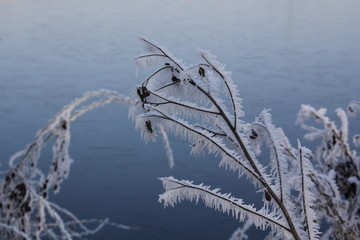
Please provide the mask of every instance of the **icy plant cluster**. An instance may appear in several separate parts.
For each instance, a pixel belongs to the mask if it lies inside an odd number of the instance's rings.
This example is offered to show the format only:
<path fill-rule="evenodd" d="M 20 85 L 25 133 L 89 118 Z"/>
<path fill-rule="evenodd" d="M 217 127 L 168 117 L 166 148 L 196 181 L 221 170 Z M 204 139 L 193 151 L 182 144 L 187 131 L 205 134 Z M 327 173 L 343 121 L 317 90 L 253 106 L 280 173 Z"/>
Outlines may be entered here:
<path fill-rule="evenodd" d="M 64 239 L 69 240 L 76 237 L 81 238 L 87 235 L 94 234 L 107 224 L 114 225 L 106 219 L 100 220 L 95 219 L 85 220 L 80 220 L 69 211 L 50 201 L 49 196 L 49 192 L 58 193 L 62 183 L 68 176 L 70 172 L 70 168 L 73 161 L 69 155 L 70 135 L 70 131 L 71 123 L 89 110 L 102 106 L 111 102 L 130 102 L 130 98 L 108 90 L 100 90 L 86 93 L 82 96 L 63 108 L 47 125 L 36 134 L 35 141 L 27 146 L 22 150 L 13 155 L 9 162 L 9 170 L 2 173 L 3 178 L 0 179 L 0 239 L 9 239 L 13 240 L 22 239 Z M 53 154 L 48 171 L 38 168 L 41 152 L 48 142 L 53 142 Z M 94 228 L 89 229 L 88 224 L 98 225 Z M 119 225 L 115 227 L 126 228 L 125 226 Z"/>
<path fill-rule="evenodd" d="M 359 178 L 359 157 L 350 148 L 348 141 L 348 120 L 345 111 L 338 109 L 337 113 L 343 125 L 339 128 L 325 116 L 325 109 L 316 110 L 309 106 L 302 106 L 296 122 L 307 131 L 306 139 L 320 138 L 322 142 L 314 154 L 298 141 L 297 146 L 292 146 L 281 128 L 274 126 L 269 111 L 265 110 L 251 123 L 247 123 L 242 120 L 243 113 L 238 90 L 230 75 L 211 53 L 204 51 L 199 52 L 202 63 L 189 67 L 171 55 L 166 49 L 147 39 L 141 38 L 146 47 L 146 53 L 136 58 L 136 63 L 145 68 L 158 63 L 159 68 L 134 90 L 133 95 L 138 100 L 129 108 L 129 115 L 135 122 L 136 128 L 140 130 L 144 141 L 154 140 L 158 135 L 163 137 L 167 151 L 173 165 L 171 150 L 166 133 L 171 133 L 189 141 L 192 146 L 191 153 L 197 155 L 207 152 L 220 156 L 220 166 L 236 172 L 241 176 L 245 175 L 254 187 L 254 192 L 263 192 L 263 206 L 257 209 L 250 203 L 245 203 L 242 199 L 201 184 L 169 177 L 160 178 L 166 191 L 158 197 L 165 206 L 172 206 L 185 200 L 198 202 L 203 201 L 206 206 L 228 214 L 241 221 L 246 221 L 245 226 L 234 233 L 231 239 L 243 239 L 247 237 L 245 232 L 251 224 L 260 229 L 270 229 L 268 239 L 348 239 L 360 239 L 359 219 L 360 215 Z M 269 148 L 269 164 L 260 161 L 258 156 L 263 146 Z M 352 102 L 347 110 L 351 113 L 359 112 L 359 102 Z M 323 234 L 319 230 L 319 222 L 324 218 L 329 222 Z M 319 129 L 305 123 L 311 118 L 322 124 Z M 359 146 L 359 136 L 354 136 L 354 144 Z"/>
<path fill-rule="evenodd" d="M 253 204 L 209 186 L 171 177 L 160 178 L 166 191 L 158 197 L 165 206 L 172 206 L 185 200 L 198 202 L 203 201 L 206 206 L 231 215 L 240 221 L 245 221 L 244 225 L 232 234 L 231 240 L 248 239 L 246 231 L 253 225 L 262 230 L 271 229 L 266 239 L 346 239 L 355 240 L 360 238 L 360 158 L 351 146 L 360 147 L 360 135 L 352 136 L 352 144 L 349 140 L 348 115 L 353 116 L 360 111 L 360 102 L 354 101 L 350 103 L 346 112 L 341 109 L 335 110 L 341 122 L 340 128 L 326 116 L 326 109 L 317 109 L 303 104 L 298 114 L 297 124 L 307 131 L 305 138 L 309 140 L 319 139 L 320 145 L 313 153 L 298 141 L 296 147 L 292 146 L 281 128 L 274 126 L 268 110 L 263 110 L 253 122 L 247 123 L 241 119 L 244 115 L 238 90 L 230 75 L 209 51 L 199 51 L 202 63 L 189 67 L 174 57 L 164 48 L 149 40 L 141 38 L 146 47 L 146 53 L 135 59 L 142 68 L 161 63 L 160 67 L 135 89 L 130 97 L 106 90 L 88 92 L 65 107 L 42 129 L 36 135 L 35 141 L 11 157 L 8 171 L 1 173 L 0 184 L 0 239 L 66 239 L 83 238 L 98 231 L 107 224 L 122 228 L 128 227 L 111 223 L 106 219 L 80 220 L 69 211 L 48 200 L 50 194 L 59 192 L 62 182 L 69 176 L 72 161 L 69 152 L 71 123 L 88 111 L 112 102 L 130 102 L 129 116 L 135 123 L 145 141 L 153 140 L 161 136 L 169 161 L 170 168 L 174 166 L 173 154 L 168 137 L 169 132 L 192 143 L 191 154 L 198 155 L 208 153 L 220 156 L 220 166 L 237 173 L 239 177 L 244 175 L 252 183 L 254 192 L 262 192 L 262 207 L 256 208 Z M 39 167 L 40 156 L 44 147 L 52 142 L 53 155 L 47 171 Z M 269 149 L 269 161 L 263 162 L 259 155 L 265 146 Z M 320 231 L 320 226 L 321 221 L 327 221 Z M 97 224 L 93 229 L 88 224 Z M 309 120 L 316 124 L 309 124 Z"/>
<path fill-rule="evenodd" d="M 306 139 L 311 140 L 320 139 L 321 143 L 315 151 L 314 157 L 315 173 L 309 176 L 313 182 L 315 187 L 314 191 L 317 197 L 316 210 L 320 216 L 324 217 L 331 225 L 324 234 L 324 240 L 328 235 L 335 239 L 360 239 L 360 158 L 355 151 L 351 149 L 349 141 L 348 124 L 348 115 L 352 116 L 360 111 L 360 102 L 352 101 L 348 107 L 348 114 L 342 109 L 337 109 L 336 113 L 340 120 L 341 126 L 337 127 L 335 123 L 326 116 L 326 109 L 321 108 L 317 110 L 308 105 L 302 105 L 298 114 L 297 123 L 308 132 L 305 136 Z M 359 147 L 360 139 L 359 134 L 352 137 L 354 146 Z M 310 118 L 316 121 L 320 127 L 315 127 L 306 123 Z"/>

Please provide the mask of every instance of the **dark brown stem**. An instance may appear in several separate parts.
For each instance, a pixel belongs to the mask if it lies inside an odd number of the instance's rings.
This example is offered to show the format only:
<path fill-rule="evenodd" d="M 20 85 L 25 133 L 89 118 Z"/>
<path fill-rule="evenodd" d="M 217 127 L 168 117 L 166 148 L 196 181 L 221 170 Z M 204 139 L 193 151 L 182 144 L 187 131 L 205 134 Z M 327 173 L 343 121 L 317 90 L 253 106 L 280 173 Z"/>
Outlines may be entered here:
<path fill-rule="evenodd" d="M 196 86 L 202 93 L 206 95 L 209 99 L 215 106 L 235 137 L 236 141 L 238 142 L 243 153 L 250 164 L 258 176 L 258 179 L 268 192 L 275 201 L 280 208 L 285 218 L 289 225 L 290 230 L 293 235 L 294 239 L 299 240 L 300 240 L 300 237 L 296 230 L 295 226 L 285 206 L 281 200 L 272 189 L 269 184 L 265 181 L 251 156 L 249 152 L 236 130 L 235 126 L 233 126 L 228 118 L 220 106 L 215 100 L 212 96 L 199 86 L 197 84 Z"/>

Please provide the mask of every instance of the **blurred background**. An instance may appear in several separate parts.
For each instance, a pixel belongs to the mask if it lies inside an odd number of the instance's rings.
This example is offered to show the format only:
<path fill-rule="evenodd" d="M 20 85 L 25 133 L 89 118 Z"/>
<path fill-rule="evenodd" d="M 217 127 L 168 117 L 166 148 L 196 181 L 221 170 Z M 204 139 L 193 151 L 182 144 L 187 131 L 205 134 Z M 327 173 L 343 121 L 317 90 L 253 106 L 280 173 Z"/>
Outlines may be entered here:
<path fill-rule="evenodd" d="M 86 91 L 105 88 L 129 94 L 150 72 L 140 71 L 136 77 L 134 59 L 143 49 L 136 36 L 145 36 L 166 46 L 173 54 L 188 64 L 197 64 L 196 49 L 210 49 L 233 75 L 233 79 L 239 87 L 246 115 L 244 121 L 250 121 L 265 108 L 270 108 L 275 124 L 283 128 L 293 144 L 300 138 L 305 146 L 314 147 L 313 143 L 302 140 L 304 132 L 293 124 L 301 104 L 310 104 L 317 108 L 326 106 L 331 117 L 335 117 L 334 110 L 339 107 L 346 107 L 351 100 L 359 100 L 360 80 L 360 2 L 356 0 L 221 0 L 198 1 L 190 0 L 138 0 L 134 1 L 118 0 L 0 0 L 0 142 L 1 170 L 6 170 L 9 157 L 32 141 L 38 129 L 42 128 L 62 107 Z M 231 217 L 206 208 L 202 204 L 184 203 L 172 208 L 165 209 L 156 199 L 163 190 L 160 181 L 156 178 L 171 175 L 180 179 L 188 179 L 230 192 L 250 203 L 258 203 L 259 198 L 246 180 L 218 167 L 219 159 L 213 156 L 199 158 L 189 157 L 189 144 L 172 137 L 176 164 L 173 169 L 169 169 L 161 141 L 144 145 L 127 116 L 127 105 L 112 104 L 84 115 L 72 125 L 71 157 L 75 160 L 68 180 L 64 182 L 60 194 L 52 196 L 52 200 L 76 214 L 80 218 L 104 218 L 109 217 L 111 221 L 138 227 L 138 231 L 126 231 L 107 227 L 91 239 L 113 240 L 124 239 L 228 239 L 240 223 Z M 360 133 L 360 124 L 354 118 L 350 122 L 350 132 Z M 251 227 L 249 233 L 251 239 L 263 238 L 264 234 Z M 52 159 L 49 147 L 42 155 L 44 166 Z"/>

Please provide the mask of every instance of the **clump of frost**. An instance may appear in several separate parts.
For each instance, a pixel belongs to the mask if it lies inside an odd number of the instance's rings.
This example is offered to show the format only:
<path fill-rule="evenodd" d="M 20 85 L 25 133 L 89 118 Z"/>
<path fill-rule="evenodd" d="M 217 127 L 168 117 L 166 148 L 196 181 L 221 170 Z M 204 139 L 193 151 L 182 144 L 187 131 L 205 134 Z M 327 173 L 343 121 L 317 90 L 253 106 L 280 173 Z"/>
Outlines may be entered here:
<path fill-rule="evenodd" d="M 34 141 L 28 145 L 22 150 L 14 154 L 9 161 L 9 170 L 3 173 L 3 178 L 0 179 L 0 238 L 16 240 L 19 239 L 66 239 L 83 238 L 86 236 L 94 234 L 100 230 L 106 225 L 111 225 L 119 228 L 130 229 L 126 226 L 112 223 L 107 219 L 97 220 L 99 219 L 83 220 L 79 219 L 69 211 L 48 200 L 50 191 L 56 194 L 60 191 L 62 182 L 68 178 L 73 160 L 70 156 L 69 149 L 71 137 L 70 135 L 71 123 L 85 113 L 93 109 L 107 104 L 113 102 L 132 102 L 130 98 L 109 90 L 100 90 L 98 91 L 88 92 L 65 107 L 51 119 L 47 125 L 37 133 Z M 49 161 L 49 169 L 47 173 L 38 168 L 41 153 L 43 148 L 53 139 L 53 157 Z M 88 227 L 90 223 L 98 225 L 93 228 Z"/>

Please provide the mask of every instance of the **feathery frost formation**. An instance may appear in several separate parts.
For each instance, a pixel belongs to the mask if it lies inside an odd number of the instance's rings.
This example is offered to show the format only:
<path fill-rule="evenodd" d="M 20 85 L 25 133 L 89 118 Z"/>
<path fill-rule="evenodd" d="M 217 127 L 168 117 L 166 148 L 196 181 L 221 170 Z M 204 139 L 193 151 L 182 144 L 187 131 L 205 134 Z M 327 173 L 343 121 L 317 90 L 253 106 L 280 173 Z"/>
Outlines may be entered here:
<path fill-rule="evenodd" d="M 359 159 L 355 151 L 351 151 L 348 141 L 348 122 L 347 113 L 340 108 L 336 112 L 342 123 L 340 130 L 325 115 L 326 109 L 315 110 L 310 106 L 303 105 L 299 113 L 297 123 L 307 130 L 306 139 L 322 138 L 323 142 L 313 155 L 310 150 L 304 147 L 298 142 L 298 148 L 292 147 L 282 129 L 274 126 L 269 111 L 265 110 L 251 123 L 246 123 L 241 119 L 244 115 L 238 89 L 223 65 L 208 51 L 200 51 L 199 56 L 203 62 L 189 67 L 158 44 L 145 38 L 140 38 L 146 48 L 146 52 L 136 58 L 138 66 L 145 68 L 155 65 L 160 66 L 144 82 L 133 91 L 133 97 L 138 99 L 129 109 L 129 115 L 135 122 L 135 127 L 139 129 L 144 140 L 155 140 L 158 135 L 163 136 L 165 131 L 190 142 L 192 146 L 191 154 L 200 155 L 205 152 L 220 156 L 220 166 L 246 176 L 254 186 L 254 192 L 263 191 L 263 207 L 259 209 L 230 194 L 221 193 L 219 189 L 212 189 L 208 186 L 170 177 L 160 178 L 166 191 L 158 197 L 165 206 L 172 206 L 185 200 L 198 202 L 202 201 L 206 206 L 230 215 L 241 221 L 246 221 L 246 225 L 235 232 L 231 239 L 247 239 L 245 232 L 252 224 L 261 229 L 271 228 L 268 239 L 320 239 L 319 222 L 324 218 L 332 224 L 321 237 L 324 239 L 354 239 L 359 239 Z M 257 158 L 265 145 L 269 150 L 269 168 Z M 360 110 L 360 103 L 353 100 L 348 107 L 348 113 L 353 115 Z M 325 129 L 318 129 L 305 123 L 311 117 L 323 123 Z M 356 146 L 360 145 L 360 135 L 355 135 L 352 140 Z M 170 145 L 166 136 L 165 146 L 168 151 Z M 170 162 L 174 161 L 171 154 Z"/>
<path fill-rule="evenodd" d="M 5 177 L 0 180 L 0 239 L 64 239 L 69 240 L 75 238 L 79 238 L 96 233 L 106 225 L 112 225 L 119 228 L 129 228 L 126 226 L 110 223 L 107 219 L 99 220 L 95 219 L 89 220 L 80 220 L 69 211 L 57 205 L 49 200 L 49 196 L 50 190 L 58 194 L 62 182 L 68 177 L 73 161 L 69 155 L 70 135 L 70 127 L 72 122 L 88 111 L 112 102 L 131 102 L 131 99 L 115 92 L 106 90 L 97 90 L 99 91 L 88 92 L 65 107 L 42 129 L 37 134 L 34 142 L 28 145 L 22 150 L 12 156 L 9 162 L 9 170 L 3 173 Z M 38 167 L 41 151 L 52 138 L 54 142 L 53 148 L 53 158 L 49 161 L 50 165 L 48 173 L 44 173 Z M 88 224 L 98 224 L 94 229 L 87 227 Z"/>

